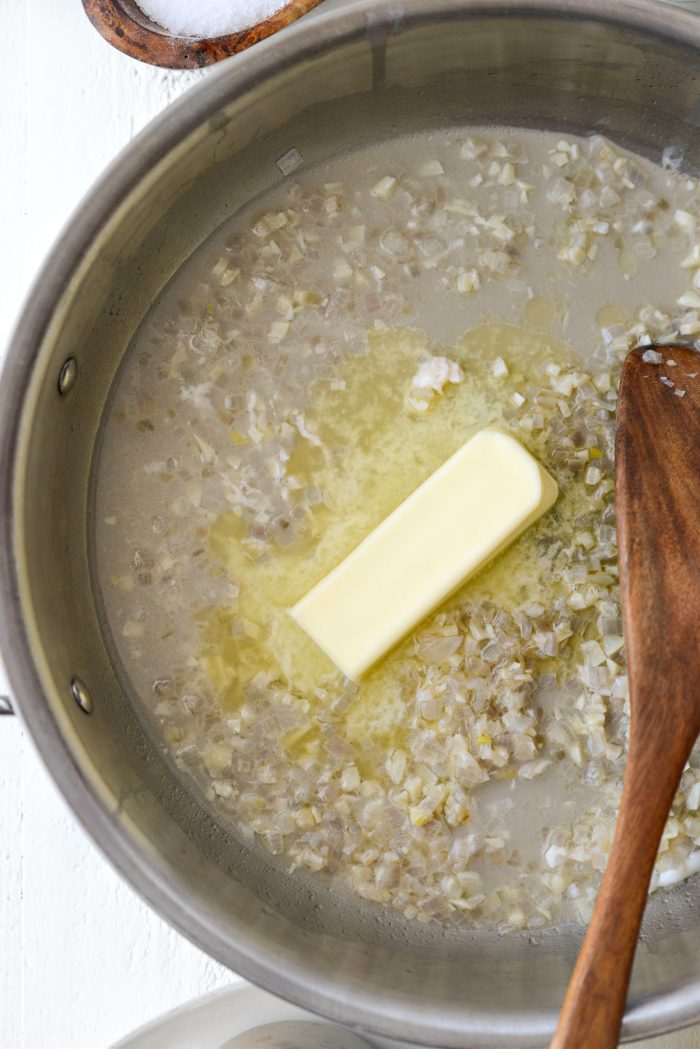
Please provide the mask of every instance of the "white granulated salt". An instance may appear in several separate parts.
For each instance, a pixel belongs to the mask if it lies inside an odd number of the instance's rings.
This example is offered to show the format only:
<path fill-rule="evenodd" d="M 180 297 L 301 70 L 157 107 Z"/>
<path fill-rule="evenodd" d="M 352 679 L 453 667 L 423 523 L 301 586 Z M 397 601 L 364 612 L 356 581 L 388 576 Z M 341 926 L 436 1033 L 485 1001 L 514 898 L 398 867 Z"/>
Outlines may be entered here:
<path fill-rule="evenodd" d="M 246 29 L 258 24 L 284 7 L 287 0 L 199 0 L 195 3 L 190 0 L 137 0 L 140 8 L 147 16 L 174 35 L 206 39 Z"/>

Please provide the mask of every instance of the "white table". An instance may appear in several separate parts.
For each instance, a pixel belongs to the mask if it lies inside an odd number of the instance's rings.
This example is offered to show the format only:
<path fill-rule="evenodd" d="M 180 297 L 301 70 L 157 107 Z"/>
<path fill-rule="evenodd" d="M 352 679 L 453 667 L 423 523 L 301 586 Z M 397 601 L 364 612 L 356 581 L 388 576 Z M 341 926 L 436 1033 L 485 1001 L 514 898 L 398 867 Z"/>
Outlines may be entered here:
<path fill-rule="evenodd" d="M 0 1049 L 102 1049 L 148 1019 L 196 995 L 239 979 L 205 956 L 160 920 L 116 875 L 79 828 L 44 771 L 15 718 L 1 718 L 0 723 Z M 21 301 L 42 257 L 83 193 L 116 152 L 154 115 L 206 73 L 170 73 L 139 65 L 112 50 L 90 27 L 77 0 L 0 0 L 0 93 L 3 134 L 0 165 L 3 208 L 0 262 L 0 346 L 4 344 Z M 649 1049 L 700 1049 L 700 1030 L 646 1044 Z"/>

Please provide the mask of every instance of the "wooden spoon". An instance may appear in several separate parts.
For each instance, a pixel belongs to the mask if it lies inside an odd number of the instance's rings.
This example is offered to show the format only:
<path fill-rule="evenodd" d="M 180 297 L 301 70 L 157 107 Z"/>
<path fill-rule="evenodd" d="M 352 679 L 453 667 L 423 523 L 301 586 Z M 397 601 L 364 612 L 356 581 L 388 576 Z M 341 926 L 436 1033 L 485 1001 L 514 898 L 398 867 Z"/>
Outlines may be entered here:
<path fill-rule="evenodd" d="M 290 0 L 269 18 L 245 30 L 209 39 L 199 39 L 173 35 L 145 15 L 135 0 L 83 0 L 83 7 L 92 24 L 105 39 L 116 48 L 131 57 L 152 65 L 170 68 L 198 68 L 210 65 L 241 51 L 284 28 L 317 6 L 322 0 Z"/>
<path fill-rule="evenodd" d="M 576 964 L 551 1049 L 616 1049 L 636 944 L 658 846 L 684 766 L 700 729 L 700 353 L 683 347 L 637 347 L 625 360 L 619 393 L 616 442 L 616 488 L 620 578 L 631 704 L 630 740 L 621 807 L 609 860 L 591 921 Z M 664 363 L 651 363 L 649 349 L 662 353 Z"/>

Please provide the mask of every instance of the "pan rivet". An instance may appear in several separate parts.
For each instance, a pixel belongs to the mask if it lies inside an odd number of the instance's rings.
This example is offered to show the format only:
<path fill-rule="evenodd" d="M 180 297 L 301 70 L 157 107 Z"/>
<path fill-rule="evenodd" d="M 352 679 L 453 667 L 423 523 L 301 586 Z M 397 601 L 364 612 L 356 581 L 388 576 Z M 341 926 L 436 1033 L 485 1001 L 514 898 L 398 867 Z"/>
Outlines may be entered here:
<path fill-rule="evenodd" d="M 76 702 L 82 711 L 87 714 L 92 713 L 93 705 L 91 694 L 80 678 L 74 677 L 71 681 L 71 692 Z"/>
<path fill-rule="evenodd" d="M 67 395 L 74 386 L 77 376 L 77 360 L 73 357 L 68 357 L 62 366 L 59 374 L 58 383 L 58 390 L 61 396 Z"/>

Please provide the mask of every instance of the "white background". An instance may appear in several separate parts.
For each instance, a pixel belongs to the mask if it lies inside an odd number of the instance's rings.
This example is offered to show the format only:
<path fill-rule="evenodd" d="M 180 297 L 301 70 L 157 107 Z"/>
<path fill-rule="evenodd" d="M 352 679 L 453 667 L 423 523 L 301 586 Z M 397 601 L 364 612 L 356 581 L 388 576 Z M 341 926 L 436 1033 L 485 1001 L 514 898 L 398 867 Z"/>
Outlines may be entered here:
<path fill-rule="evenodd" d="M 143 1022 L 196 995 L 239 979 L 206 957 L 155 916 L 116 875 L 78 827 L 40 765 L 16 719 L 3 717 L 0 721 L 0 1049 L 102 1049 Z M 0 265 L 0 346 L 4 345 L 21 302 L 45 252 L 86 189 L 117 151 L 153 116 L 206 73 L 165 72 L 137 64 L 108 47 L 89 25 L 78 0 L 0 0 L 0 183 L 2 206 Z M 700 1032 L 647 1043 L 648 1049 L 700 1049 Z"/>

